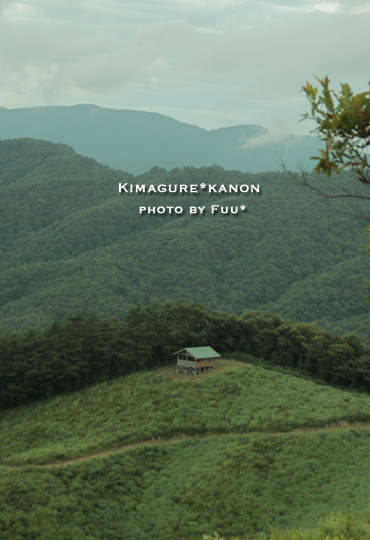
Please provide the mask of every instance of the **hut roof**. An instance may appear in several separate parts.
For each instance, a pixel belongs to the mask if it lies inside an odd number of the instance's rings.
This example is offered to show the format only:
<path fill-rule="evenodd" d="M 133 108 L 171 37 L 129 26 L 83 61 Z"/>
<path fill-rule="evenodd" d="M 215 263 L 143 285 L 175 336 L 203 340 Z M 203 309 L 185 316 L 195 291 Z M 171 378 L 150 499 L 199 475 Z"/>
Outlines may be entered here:
<path fill-rule="evenodd" d="M 215 351 L 215 350 L 208 346 L 203 346 L 205 347 L 192 347 L 180 350 L 172 354 L 178 354 L 185 351 L 197 359 L 208 358 L 218 358 L 222 356 Z"/>

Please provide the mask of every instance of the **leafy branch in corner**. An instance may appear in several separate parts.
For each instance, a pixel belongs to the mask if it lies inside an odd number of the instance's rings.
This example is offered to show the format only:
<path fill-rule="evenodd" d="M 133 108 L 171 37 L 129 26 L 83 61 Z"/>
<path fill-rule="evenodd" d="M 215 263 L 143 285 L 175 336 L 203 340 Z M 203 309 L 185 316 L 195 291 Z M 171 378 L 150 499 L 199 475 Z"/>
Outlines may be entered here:
<path fill-rule="evenodd" d="M 339 174 L 345 170 L 353 171 L 355 181 L 359 181 L 362 186 L 370 187 L 370 90 L 356 95 L 347 83 L 341 83 L 341 90 L 339 94 L 330 88 L 330 80 L 326 77 L 322 79 L 317 79 L 321 86 L 321 92 L 308 82 L 302 88 L 311 104 L 311 113 L 304 114 L 302 120 L 308 119 L 316 121 L 316 127 L 313 131 L 325 144 L 325 149 L 319 149 L 319 156 L 310 157 L 318 162 L 314 170 L 317 174 L 324 173 L 329 179 L 334 171 Z M 359 193 L 341 186 L 341 194 L 331 194 L 310 183 L 305 172 L 301 171 L 300 176 L 288 173 L 303 185 L 312 189 L 325 198 L 333 198 L 346 199 L 353 210 L 352 214 L 370 222 L 370 217 L 358 213 L 351 203 L 350 199 L 357 199 L 370 200 L 370 195 Z"/>

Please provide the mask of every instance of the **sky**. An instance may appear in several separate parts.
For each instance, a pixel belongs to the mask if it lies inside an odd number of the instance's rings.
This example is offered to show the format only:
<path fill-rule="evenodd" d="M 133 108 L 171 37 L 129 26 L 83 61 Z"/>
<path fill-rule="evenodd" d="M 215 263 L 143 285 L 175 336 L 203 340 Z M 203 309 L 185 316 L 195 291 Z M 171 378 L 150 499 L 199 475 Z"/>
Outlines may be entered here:
<path fill-rule="evenodd" d="M 108 108 L 144 110 L 161 113 L 181 121 L 209 129 L 245 124 L 260 124 L 275 133 L 307 133 L 315 127 L 312 121 L 300 122 L 302 115 L 310 109 L 301 88 L 306 81 L 315 82 L 315 77 L 329 76 L 334 89 L 340 89 L 340 82 L 348 82 L 356 93 L 367 90 L 370 77 L 370 0 L 50 0 L 0 0 L 0 107 L 12 108 L 89 103 Z"/>

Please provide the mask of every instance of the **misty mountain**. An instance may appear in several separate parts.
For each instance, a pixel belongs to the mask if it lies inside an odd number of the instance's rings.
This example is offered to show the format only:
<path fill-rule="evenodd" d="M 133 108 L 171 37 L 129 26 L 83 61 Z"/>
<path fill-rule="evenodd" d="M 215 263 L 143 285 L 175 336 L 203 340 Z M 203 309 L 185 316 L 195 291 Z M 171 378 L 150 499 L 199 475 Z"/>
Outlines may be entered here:
<path fill-rule="evenodd" d="M 190 166 L 199 167 L 217 164 L 229 170 L 239 170 L 243 172 L 260 172 L 280 169 L 282 161 L 288 169 L 296 169 L 301 166 L 313 168 L 309 158 L 318 151 L 319 142 L 315 137 L 288 135 L 273 138 L 266 128 L 255 125 L 242 125 L 208 131 L 199 127 L 177 121 L 171 118 L 157 113 L 128 110 L 116 110 L 103 108 L 92 105 L 77 105 L 73 106 L 56 106 L 15 109 L 0 108 L 0 140 L 27 137 L 46 140 L 51 142 L 68 144 L 81 154 L 95 159 L 114 168 L 137 174 L 150 170 L 155 165 L 169 170 L 178 167 Z"/>

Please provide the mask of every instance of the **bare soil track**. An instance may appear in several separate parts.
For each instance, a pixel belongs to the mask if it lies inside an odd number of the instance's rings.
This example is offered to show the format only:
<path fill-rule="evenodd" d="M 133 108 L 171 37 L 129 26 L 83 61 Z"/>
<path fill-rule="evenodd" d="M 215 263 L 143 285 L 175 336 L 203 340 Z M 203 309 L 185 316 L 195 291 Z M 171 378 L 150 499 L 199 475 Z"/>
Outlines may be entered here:
<path fill-rule="evenodd" d="M 257 431 L 241 433 L 230 432 L 222 434 L 209 432 L 204 434 L 192 436 L 182 435 L 166 439 L 154 439 L 126 444 L 119 447 L 115 447 L 78 457 L 60 461 L 44 464 L 6 465 L 0 465 L 16 469 L 20 469 L 28 466 L 49 468 L 54 467 L 62 467 L 80 463 L 87 460 L 106 457 L 116 453 L 124 452 L 137 449 L 143 447 L 172 445 L 187 440 L 199 440 L 214 437 L 237 436 L 257 434 L 276 435 L 274 436 L 311 432 L 319 432 L 333 430 L 366 429 L 370 429 L 370 422 L 358 422 L 354 423 L 340 422 L 340 423 L 317 427 L 300 428 L 289 431 L 280 432 L 274 431 Z M 196 383 L 205 378 L 211 377 L 223 371 L 245 367 L 253 368 L 253 365 L 239 361 L 221 358 L 216 361 L 217 370 L 212 370 L 206 373 L 202 373 L 196 377 L 192 376 L 187 376 L 186 381 L 192 383 Z M 172 365 L 157 369 L 155 372 L 169 378 L 184 381 L 184 375 L 176 373 L 176 366 Z"/>
<path fill-rule="evenodd" d="M 108 449 L 95 453 L 63 461 L 59 461 L 46 464 L 31 464 L 19 466 L 9 467 L 19 469 L 27 466 L 48 467 L 46 468 L 57 467 L 62 467 L 79 463 L 92 459 L 106 457 L 113 454 L 137 449 L 143 447 L 164 445 L 170 445 L 187 440 L 198 440 L 210 438 L 230 436 L 230 435 L 237 436 L 257 434 L 263 434 L 279 436 L 280 435 L 288 435 L 302 433 L 332 431 L 336 430 L 365 429 L 370 429 L 370 422 L 357 422 L 355 423 L 341 422 L 342 423 L 318 427 L 300 428 L 284 432 L 264 431 L 241 433 L 228 433 L 224 434 L 206 433 L 201 435 L 191 436 L 182 435 L 167 439 L 155 439 L 127 444 L 122 446 Z"/>

